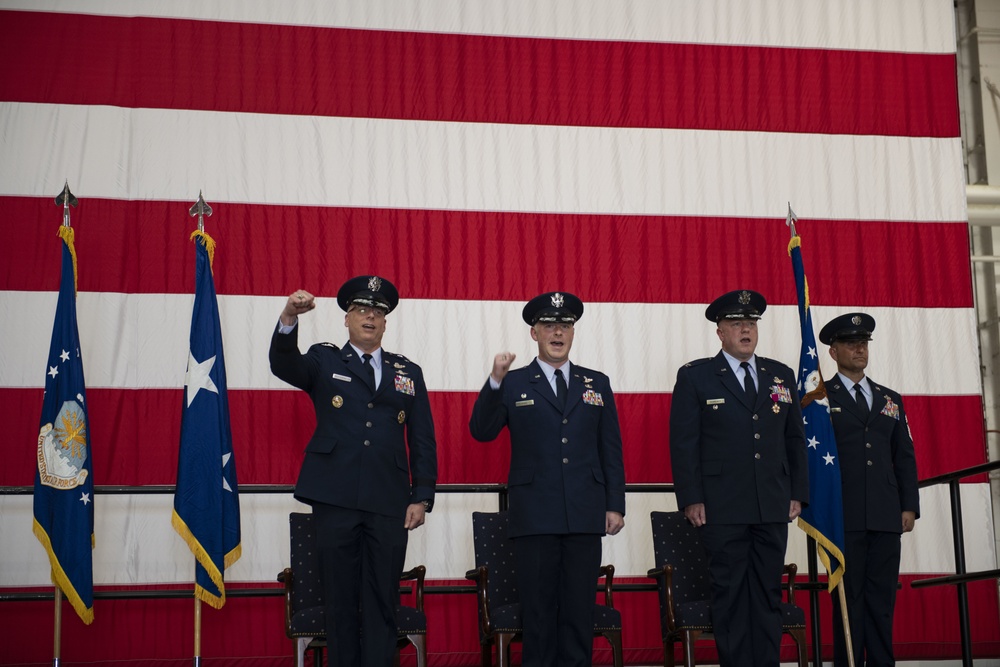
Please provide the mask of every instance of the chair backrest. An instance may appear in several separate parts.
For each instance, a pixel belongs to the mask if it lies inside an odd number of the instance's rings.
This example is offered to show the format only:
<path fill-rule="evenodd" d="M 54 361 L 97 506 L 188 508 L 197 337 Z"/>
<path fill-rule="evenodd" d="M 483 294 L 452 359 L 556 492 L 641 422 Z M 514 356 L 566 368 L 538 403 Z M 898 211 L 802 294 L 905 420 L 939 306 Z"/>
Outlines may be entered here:
<path fill-rule="evenodd" d="M 290 531 L 290 565 L 295 582 L 292 592 L 292 613 L 316 607 L 322 608 L 324 604 L 324 581 L 317 544 L 315 527 L 313 515 L 308 513 L 289 513 Z"/>
<path fill-rule="evenodd" d="M 508 528 L 508 519 L 506 510 L 494 513 L 473 512 L 473 528 L 475 563 L 477 568 L 484 565 L 488 567 L 488 582 L 487 593 L 491 609 L 519 602 L 519 595 L 516 582 L 513 546 L 507 536 Z"/>
<path fill-rule="evenodd" d="M 711 598 L 711 589 L 708 556 L 696 528 L 689 523 L 681 511 L 674 512 L 650 512 L 654 549 L 655 567 L 659 568 L 669 564 L 674 568 L 673 583 L 674 603 L 681 604 Z"/>

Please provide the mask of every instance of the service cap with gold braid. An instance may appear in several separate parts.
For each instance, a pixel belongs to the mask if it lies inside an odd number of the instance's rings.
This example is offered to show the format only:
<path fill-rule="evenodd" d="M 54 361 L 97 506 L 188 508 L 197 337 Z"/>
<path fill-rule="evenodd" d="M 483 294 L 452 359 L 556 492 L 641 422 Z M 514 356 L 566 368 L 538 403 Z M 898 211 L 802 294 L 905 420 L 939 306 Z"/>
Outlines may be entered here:
<path fill-rule="evenodd" d="M 538 296 L 530 300 L 525 306 L 522 312 L 522 316 L 525 322 L 532 326 L 537 323 L 574 323 L 583 316 L 584 304 L 579 298 L 572 294 L 565 292 L 550 292 Z"/>
<path fill-rule="evenodd" d="M 345 282 L 338 292 L 337 299 L 339 305 L 345 312 L 353 305 L 358 305 L 381 308 L 389 314 L 395 308 L 399 300 L 398 290 L 387 280 L 377 276 L 358 276 Z"/>
<path fill-rule="evenodd" d="M 766 309 L 767 305 L 765 298 L 758 292 L 751 290 L 737 290 L 725 294 L 717 298 L 707 307 L 705 314 L 707 319 L 717 323 L 723 320 L 737 320 L 746 319 L 759 320 Z"/>
<path fill-rule="evenodd" d="M 856 312 L 842 315 L 833 319 L 824 326 L 820 332 L 819 339 L 823 344 L 830 345 L 837 341 L 872 341 L 872 333 L 876 325 L 874 318 L 866 313 Z"/>

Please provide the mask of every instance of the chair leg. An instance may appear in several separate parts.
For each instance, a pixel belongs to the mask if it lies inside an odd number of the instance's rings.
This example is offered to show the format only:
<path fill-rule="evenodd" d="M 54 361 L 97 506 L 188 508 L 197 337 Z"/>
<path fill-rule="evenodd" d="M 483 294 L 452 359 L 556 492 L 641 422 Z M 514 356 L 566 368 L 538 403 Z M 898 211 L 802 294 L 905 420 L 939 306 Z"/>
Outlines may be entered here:
<path fill-rule="evenodd" d="M 509 646 L 513 638 L 513 634 L 507 633 L 501 633 L 496 635 L 497 645 L 497 667 L 510 667 L 510 662 L 511 658 L 509 650 Z"/>
<path fill-rule="evenodd" d="M 805 628 L 789 628 L 784 631 L 788 632 L 795 642 L 798 654 L 798 667 L 809 667 L 809 661 L 807 653 L 807 646 Z"/>
<path fill-rule="evenodd" d="M 481 663 L 482 667 L 492 667 L 492 645 L 488 643 L 481 643 Z"/>
<path fill-rule="evenodd" d="M 407 640 L 415 647 L 417 667 L 426 667 L 427 656 L 426 651 L 426 635 L 422 634 L 412 634 L 407 636 Z M 398 661 L 399 651 L 397 651 L 397 667 L 398 667 Z"/>
<path fill-rule="evenodd" d="M 623 654 L 621 634 L 621 630 L 610 630 L 602 633 L 611 645 L 613 653 L 613 661 L 614 667 L 623 667 Z"/>
<path fill-rule="evenodd" d="M 674 641 L 665 639 L 663 641 L 663 652 L 664 656 L 663 661 L 664 667 L 675 667 L 674 647 Z"/>
<path fill-rule="evenodd" d="M 682 637 L 682 644 L 684 652 L 684 663 L 685 667 L 695 667 L 695 642 L 702 631 L 692 630 L 684 630 Z"/>
<path fill-rule="evenodd" d="M 295 667 L 304 667 L 305 661 L 305 655 L 308 645 L 312 638 L 297 638 L 295 641 Z"/>

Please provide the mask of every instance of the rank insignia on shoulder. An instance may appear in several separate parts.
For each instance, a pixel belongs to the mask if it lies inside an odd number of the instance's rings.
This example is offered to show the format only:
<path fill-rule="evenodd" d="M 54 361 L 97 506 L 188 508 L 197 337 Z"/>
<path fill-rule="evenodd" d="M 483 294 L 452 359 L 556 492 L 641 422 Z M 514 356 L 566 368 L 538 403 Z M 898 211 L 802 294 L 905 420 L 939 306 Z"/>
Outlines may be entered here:
<path fill-rule="evenodd" d="M 399 424 L 401 424 L 405 423 L 406 419 L 406 415 L 405 411 L 400 411 L 397 417 L 397 420 Z"/>
<path fill-rule="evenodd" d="M 328 342 L 324 342 L 320 344 L 323 346 L 332 348 L 339 351 L 339 347 L 335 344 Z"/>
<path fill-rule="evenodd" d="M 395 389 L 398 392 L 410 395 L 415 395 L 415 388 L 413 380 L 411 378 L 402 376 L 397 374 L 394 379 Z"/>
<path fill-rule="evenodd" d="M 897 420 L 900 420 L 900 413 L 899 406 L 893 402 L 891 398 L 887 395 L 885 395 L 886 403 L 885 407 L 881 410 L 881 414 L 885 415 Z"/>
<path fill-rule="evenodd" d="M 770 398 L 777 403 L 792 403 L 791 393 L 788 387 L 776 384 L 770 387 Z"/>
<path fill-rule="evenodd" d="M 591 390 L 587 390 L 582 396 L 583 402 L 589 405 L 602 406 L 604 405 L 603 400 L 601 393 Z"/>
<path fill-rule="evenodd" d="M 531 406 L 535 404 L 533 398 L 528 400 L 521 400 L 515 402 L 515 407 L 522 407 Z"/>
<path fill-rule="evenodd" d="M 339 408 L 343 406 L 344 400 L 339 394 L 333 397 L 331 402 L 334 408 Z"/>

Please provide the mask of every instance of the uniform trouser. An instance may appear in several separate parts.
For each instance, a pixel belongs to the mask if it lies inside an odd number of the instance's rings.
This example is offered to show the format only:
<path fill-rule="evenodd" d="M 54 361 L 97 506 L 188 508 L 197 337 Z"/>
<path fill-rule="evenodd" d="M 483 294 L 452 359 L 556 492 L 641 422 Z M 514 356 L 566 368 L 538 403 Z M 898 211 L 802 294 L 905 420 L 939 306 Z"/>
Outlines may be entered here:
<path fill-rule="evenodd" d="M 392 517 L 317 503 L 313 506 L 324 585 L 329 664 L 333 667 L 383 667 L 393 664 L 397 641 L 396 608 L 399 602 L 399 579 L 404 563 L 408 535 L 401 517 Z"/>
<path fill-rule="evenodd" d="M 895 664 L 892 642 L 893 619 L 901 550 L 900 533 L 868 531 L 847 531 L 845 535 L 845 562 L 844 581 L 855 666 L 883 667 Z M 848 665 L 838 593 L 833 594 L 834 662 L 837 667 Z"/>
<path fill-rule="evenodd" d="M 776 667 L 780 664 L 781 616 L 781 585 L 788 530 L 787 524 L 722 525 L 708 523 L 699 530 L 708 555 L 713 596 L 711 606 L 713 631 L 722 667 Z"/>
<path fill-rule="evenodd" d="M 522 666 L 527 667 L 589 667 L 592 662 L 596 584 L 600 570 L 601 535 L 539 535 L 514 538 L 513 543 L 522 614 Z"/>

